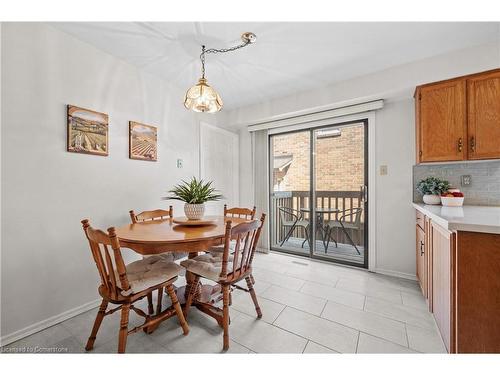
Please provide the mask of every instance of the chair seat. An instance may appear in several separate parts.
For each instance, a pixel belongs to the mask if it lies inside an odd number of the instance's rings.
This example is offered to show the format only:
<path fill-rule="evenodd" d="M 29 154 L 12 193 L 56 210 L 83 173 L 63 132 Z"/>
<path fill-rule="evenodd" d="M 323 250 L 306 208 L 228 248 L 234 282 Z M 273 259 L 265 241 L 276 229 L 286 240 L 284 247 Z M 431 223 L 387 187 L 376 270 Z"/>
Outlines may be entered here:
<path fill-rule="evenodd" d="M 193 273 L 211 280 L 216 282 L 221 280 L 220 274 L 222 269 L 222 253 L 206 253 L 198 256 L 194 258 L 185 260 L 180 263 L 186 270 Z M 228 260 L 227 269 L 227 273 L 231 273 L 233 264 L 233 257 L 234 256 L 230 255 Z"/>
<path fill-rule="evenodd" d="M 143 255 L 143 258 L 158 256 L 169 262 L 170 262 L 181 259 L 187 256 L 187 253 L 179 252 L 166 252 L 164 253 L 152 255 Z"/>
<path fill-rule="evenodd" d="M 182 267 L 171 261 L 167 261 L 163 256 L 149 256 L 145 258 L 131 263 L 126 266 L 127 278 L 130 285 L 130 290 L 120 292 L 124 296 L 141 292 L 151 287 L 162 283 L 175 277 L 177 277 L 182 270 Z"/>
<path fill-rule="evenodd" d="M 344 228 L 349 229 L 360 229 L 359 225 L 354 224 L 356 223 L 343 222 L 343 224 Z M 325 222 L 325 225 L 332 227 L 341 228 L 342 226 L 339 221 L 327 221 L 329 222 Z"/>
<path fill-rule="evenodd" d="M 213 246 L 208 249 L 207 251 L 211 253 L 220 253 L 222 254 L 224 250 L 224 245 L 216 245 L 218 246 Z M 235 249 L 236 243 L 234 240 L 230 242 L 229 249 L 230 249 L 230 253 L 234 253 Z"/>
<path fill-rule="evenodd" d="M 298 220 L 297 222 L 293 221 L 283 221 L 282 224 L 284 226 L 293 226 L 294 224 L 297 226 L 303 227 L 307 227 L 309 225 L 309 221 L 305 220 Z"/>

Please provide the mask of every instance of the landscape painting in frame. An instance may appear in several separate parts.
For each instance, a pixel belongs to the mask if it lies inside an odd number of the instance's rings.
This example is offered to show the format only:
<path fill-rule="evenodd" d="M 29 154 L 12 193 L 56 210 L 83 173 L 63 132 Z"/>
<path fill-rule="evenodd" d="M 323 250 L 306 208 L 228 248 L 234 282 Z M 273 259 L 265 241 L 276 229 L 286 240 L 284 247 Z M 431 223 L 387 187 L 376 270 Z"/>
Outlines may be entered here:
<path fill-rule="evenodd" d="M 131 121 L 129 123 L 129 157 L 132 159 L 152 161 L 157 161 L 157 128 L 155 127 Z"/>
<path fill-rule="evenodd" d="M 67 110 L 68 133 L 67 146 L 67 151 L 71 152 L 97 155 L 108 156 L 108 115 L 106 114 L 86 109 L 70 105 L 68 105 Z"/>

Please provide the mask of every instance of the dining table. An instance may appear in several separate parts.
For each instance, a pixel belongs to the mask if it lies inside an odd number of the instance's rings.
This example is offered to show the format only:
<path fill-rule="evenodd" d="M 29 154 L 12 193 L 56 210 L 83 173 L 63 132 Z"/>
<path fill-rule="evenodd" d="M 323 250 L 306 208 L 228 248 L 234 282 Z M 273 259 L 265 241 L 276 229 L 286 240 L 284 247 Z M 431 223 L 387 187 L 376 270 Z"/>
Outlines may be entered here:
<path fill-rule="evenodd" d="M 130 249 L 141 255 L 156 255 L 168 252 L 188 253 L 188 258 L 194 258 L 201 252 L 207 251 L 213 246 L 221 245 L 224 243 L 226 224 L 229 220 L 235 225 L 248 220 L 244 218 L 217 216 L 206 216 L 202 220 L 212 222 L 207 225 L 186 225 L 174 223 L 180 218 L 170 218 L 133 223 L 116 228 L 116 232 L 121 247 Z M 219 285 L 204 285 L 200 283 L 192 305 L 201 311 L 215 319 L 222 326 L 222 318 L 212 303 L 218 301 L 221 292 Z M 177 296 L 181 304 L 184 304 L 194 279 L 194 275 L 186 270 L 186 285 L 176 289 Z"/>

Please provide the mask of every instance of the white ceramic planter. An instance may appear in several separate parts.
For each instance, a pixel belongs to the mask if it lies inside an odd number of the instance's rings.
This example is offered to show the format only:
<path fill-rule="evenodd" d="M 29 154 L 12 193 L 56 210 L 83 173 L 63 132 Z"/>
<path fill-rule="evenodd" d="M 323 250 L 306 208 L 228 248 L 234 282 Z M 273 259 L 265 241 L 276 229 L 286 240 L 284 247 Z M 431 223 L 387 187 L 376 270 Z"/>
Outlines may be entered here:
<path fill-rule="evenodd" d="M 459 207 L 463 206 L 464 198 L 465 197 L 441 197 L 441 202 L 443 206 L 452 207 Z"/>
<path fill-rule="evenodd" d="M 184 208 L 185 215 L 188 219 L 193 220 L 200 220 L 204 215 L 205 209 L 205 205 L 203 204 L 191 204 L 185 203 Z"/>
<path fill-rule="evenodd" d="M 427 194 L 423 196 L 423 201 L 425 204 L 432 205 L 440 205 L 441 203 L 441 197 L 438 195 L 433 195 Z"/>

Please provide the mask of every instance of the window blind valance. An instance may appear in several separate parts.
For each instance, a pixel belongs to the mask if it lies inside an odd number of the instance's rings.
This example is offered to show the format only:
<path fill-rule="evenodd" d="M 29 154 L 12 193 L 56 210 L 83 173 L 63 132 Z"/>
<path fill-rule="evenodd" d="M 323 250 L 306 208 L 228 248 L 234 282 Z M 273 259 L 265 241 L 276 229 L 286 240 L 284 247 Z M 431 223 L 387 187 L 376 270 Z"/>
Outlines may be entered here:
<path fill-rule="evenodd" d="M 366 102 L 341 106 L 323 110 L 316 110 L 296 112 L 273 117 L 266 119 L 258 120 L 250 124 L 247 124 L 248 131 L 253 132 L 263 130 L 267 130 L 291 126 L 301 124 L 306 124 L 310 127 L 328 125 L 329 120 L 334 118 L 372 111 L 383 108 L 384 101 L 380 99 Z"/>

